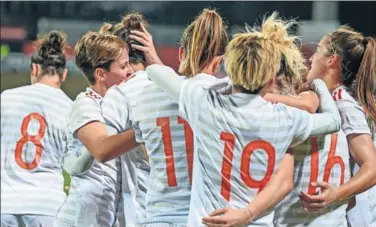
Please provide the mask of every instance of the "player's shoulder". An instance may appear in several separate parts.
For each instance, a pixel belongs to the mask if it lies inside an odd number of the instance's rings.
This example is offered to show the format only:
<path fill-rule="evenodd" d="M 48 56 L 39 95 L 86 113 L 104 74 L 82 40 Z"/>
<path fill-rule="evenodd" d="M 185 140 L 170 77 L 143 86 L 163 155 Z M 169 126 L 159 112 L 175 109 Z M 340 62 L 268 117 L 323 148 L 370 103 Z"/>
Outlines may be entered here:
<path fill-rule="evenodd" d="M 340 86 L 332 92 L 332 95 L 335 102 L 341 113 L 346 110 L 346 111 L 350 111 L 352 109 L 357 109 L 355 110 L 360 111 L 364 112 L 362 107 L 359 102 L 355 99 L 353 94 L 354 94 L 353 90 L 345 86 Z"/>
<path fill-rule="evenodd" d="M 274 103 L 269 102 L 269 107 L 275 115 L 278 115 L 280 119 L 283 119 L 291 121 L 297 120 L 295 118 L 305 113 L 310 114 L 307 112 L 302 110 L 295 107 L 289 106 L 280 102 Z"/>
<path fill-rule="evenodd" d="M 3 97 L 11 95 L 15 95 L 19 94 L 24 93 L 29 90 L 30 90 L 31 85 L 24 85 L 26 86 L 22 86 L 14 88 L 7 89 L 2 92 L 1 95 Z"/>
<path fill-rule="evenodd" d="M 212 75 L 204 73 L 200 73 L 192 77 L 181 77 L 183 81 L 184 80 L 187 81 L 191 83 L 195 83 L 193 84 L 198 85 L 207 86 L 216 83 L 219 79 Z"/>
<path fill-rule="evenodd" d="M 357 102 L 353 96 L 353 90 L 345 86 L 341 86 L 337 88 L 332 92 L 332 96 L 335 102 L 338 103 L 343 103 L 345 102 L 352 103 L 356 104 Z"/>
<path fill-rule="evenodd" d="M 147 72 L 143 70 L 139 70 L 130 77 L 126 79 L 121 81 L 113 86 L 116 87 L 122 88 L 127 87 L 138 84 L 146 84 L 153 83 L 148 79 Z"/>
<path fill-rule="evenodd" d="M 148 77 L 146 71 L 140 70 L 133 74 L 131 77 L 119 82 L 113 86 L 109 89 L 110 93 L 116 93 L 113 91 L 116 91 L 124 95 L 131 93 L 137 92 L 141 92 L 143 88 L 153 83 L 148 79 Z"/>
<path fill-rule="evenodd" d="M 100 105 L 101 101 L 102 101 L 102 97 L 90 88 L 88 88 L 83 92 L 79 93 L 76 97 L 75 101 L 74 102 L 74 106 L 79 106 L 96 105 Z"/>

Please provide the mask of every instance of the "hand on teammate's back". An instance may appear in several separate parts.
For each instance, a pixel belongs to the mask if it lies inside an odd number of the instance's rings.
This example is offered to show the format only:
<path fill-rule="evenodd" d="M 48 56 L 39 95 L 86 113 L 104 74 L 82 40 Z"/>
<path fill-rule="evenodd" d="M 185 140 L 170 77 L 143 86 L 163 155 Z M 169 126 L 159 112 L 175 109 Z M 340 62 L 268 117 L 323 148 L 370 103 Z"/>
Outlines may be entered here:
<path fill-rule="evenodd" d="M 132 44 L 132 48 L 137 49 L 135 50 L 143 51 L 144 53 L 147 65 L 158 64 L 159 64 L 163 65 L 162 61 L 159 58 L 155 48 L 154 45 L 151 34 L 146 30 L 142 23 L 141 22 L 141 27 L 142 33 L 141 31 L 133 30 L 131 31 L 132 35 L 130 35 L 130 38 L 141 43 L 143 45 Z"/>
<path fill-rule="evenodd" d="M 329 183 L 325 182 L 313 182 L 312 185 L 321 189 L 319 194 L 315 195 L 311 195 L 305 192 L 301 192 L 299 196 L 301 200 L 302 204 L 302 205 L 306 210 L 311 211 L 315 211 L 326 208 L 336 201 L 335 195 L 336 193 L 336 189 L 332 187 Z"/>

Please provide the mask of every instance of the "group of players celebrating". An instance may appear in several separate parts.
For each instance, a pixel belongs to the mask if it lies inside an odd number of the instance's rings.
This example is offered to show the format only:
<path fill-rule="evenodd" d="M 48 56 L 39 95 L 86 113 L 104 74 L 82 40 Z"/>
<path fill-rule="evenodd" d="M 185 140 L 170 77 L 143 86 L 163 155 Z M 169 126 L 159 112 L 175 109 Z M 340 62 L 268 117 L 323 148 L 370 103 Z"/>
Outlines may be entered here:
<path fill-rule="evenodd" d="M 36 51 L 31 60 L 31 85 L 5 90 L 1 95 L 1 227 L 128 227 L 268 226 L 284 227 L 297 226 L 376 227 L 376 149 L 373 140 L 376 116 L 376 105 L 374 97 L 376 70 L 376 41 L 344 25 L 323 37 L 310 61 L 312 67 L 308 70 L 298 44 L 299 38 L 288 33 L 295 22 L 281 19 L 276 12 L 265 18 L 260 26 L 247 27 L 245 32 L 236 34 L 229 40 L 224 22 L 219 13 L 211 9 L 204 9 L 185 30 L 182 36 L 178 55 L 180 62 L 178 74 L 159 60 L 145 19 L 140 13 L 129 13 L 117 24 L 104 24 L 98 33 L 91 31 L 84 34 L 75 46 L 75 62 L 90 85 L 72 102 L 60 88 L 68 74 L 64 52 L 66 36 L 60 32 L 52 31 L 36 42 Z M 63 191 L 63 168 L 72 175 L 71 188 L 67 197 Z M 219 79 L 215 76 L 223 63 L 227 77 Z"/>

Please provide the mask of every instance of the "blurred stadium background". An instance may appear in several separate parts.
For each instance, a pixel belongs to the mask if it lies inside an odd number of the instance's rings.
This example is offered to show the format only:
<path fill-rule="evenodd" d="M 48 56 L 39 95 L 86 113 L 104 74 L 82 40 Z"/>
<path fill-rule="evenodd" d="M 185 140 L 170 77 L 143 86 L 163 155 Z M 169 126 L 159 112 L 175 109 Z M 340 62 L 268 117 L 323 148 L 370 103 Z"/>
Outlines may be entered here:
<path fill-rule="evenodd" d="M 340 2 L 326 1 L 315 2 L 307 1 L 292 2 L 287 1 L 283 2 L 256 1 L 252 2 L 238 1 L 199 2 L 179 1 L 174 2 L 168 1 L 153 2 L 139 1 L 99 1 L 95 2 L 85 1 L 35 1 L 31 2 L 21 1 L 0 1 L 1 9 L 0 13 L 1 25 L 0 31 L 1 41 L 1 92 L 6 89 L 29 84 L 30 80 L 29 76 L 30 56 L 33 52 L 32 41 L 36 39 L 39 34 L 43 34 L 51 30 L 59 30 L 67 33 L 69 43 L 72 48 L 82 34 L 89 30 L 98 30 L 103 22 L 118 22 L 125 12 L 137 11 L 145 15 L 151 24 L 149 30 L 152 35 L 159 55 L 164 63 L 177 69 L 178 63 L 178 43 L 183 30 L 204 7 L 210 7 L 217 8 L 228 23 L 230 35 L 243 28 L 245 23 L 252 25 L 256 22 L 261 22 L 263 14 L 277 10 L 285 18 L 295 18 L 301 22 L 294 32 L 301 37 L 303 42 L 302 51 L 308 59 L 315 49 L 315 45 L 325 33 L 333 30 L 341 24 L 348 24 L 368 36 L 376 37 L 375 14 L 376 2 L 344 1 Z M 88 85 L 74 63 L 74 57 L 72 49 L 67 52 L 69 57 L 68 63 L 69 72 L 68 81 L 64 84 L 63 89 L 72 99 Z M 67 177 L 67 185 L 69 185 L 69 178 Z"/>

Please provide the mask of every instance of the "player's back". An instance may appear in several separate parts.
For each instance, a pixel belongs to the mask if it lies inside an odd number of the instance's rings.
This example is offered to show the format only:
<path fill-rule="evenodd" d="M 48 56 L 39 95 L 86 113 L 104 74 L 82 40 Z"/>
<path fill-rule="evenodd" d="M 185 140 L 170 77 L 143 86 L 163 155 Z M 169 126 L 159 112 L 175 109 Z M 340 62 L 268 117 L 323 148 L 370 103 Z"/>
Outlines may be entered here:
<path fill-rule="evenodd" d="M 1 95 L 1 212 L 13 214 L 39 214 L 53 216 L 56 214 L 58 208 L 64 200 L 62 168 L 61 169 L 60 160 L 62 153 L 66 147 L 66 127 L 69 112 L 71 108 L 72 102 L 61 89 L 54 88 L 40 83 L 34 84 L 4 91 Z"/>
<path fill-rule="evenodd" d="M 174 102 L 162 91 L 150 81 L 149 81 L 145 72 L 138 72 L 136 77 L 117 87 L 126 97 L 131 107 L 131 114 L 132 124 L 136 132 L 136 138 L 139 143 L 144 143 L 148 153 L 150 165 L 149 185 L 146 197 L 146 216 L 145 223 L 160 222 L 167 222 L 184 225 L 186 224 L 189 210 L 192 171 L 193 153 L 193 141 L 194 139 L 191 128 L 185 120 L 179 116 L 178 104 Z M 208 79 L 201 84 L 211 84 L 218 80 L 208 74 L 203 76 Z"/>
<path fill-rule="evenodd" d="M 193 152 L 193 137 L 192 132 L 188 124 L 183 119 L 178 116 L 178 104 L 174 102 L 163 92 L 151 82 L 147 78 L 147 74 L 145 72 L 137 74 L 136 78 L 130 80 L 124 85 L 124 89 L 128 90 L 127 97 L 128 95 L 132 108 L 132 122 L 136 132 L 136 138 L 139 143 L 144 143 L 148 153 L 150 166 L 149 187 L 146 196 L 146 216 L 145 223 L 158 222 L 167 222 L 185 224 L 188 215 L 191 187 L 190 183 L 191 181 L 190 177 Z"/>
<path fill-rule="evenodd" d="M 310 116 L 300 117 L 301 111 L 278 104 L 269 103 L 259 96 L 240 93 L 225 96 L 211 90 L 207 91 L 194 89 L 196 83 L 187 83 L 180 91 L 180 114 L 188 120 L 195 132 L 197 153 L 195 153 L 193 184 L 188 226 L 202 226 L 201 218 L 219 208 L 229 207 L 242 208 L 246 206 L 268 182 L 271 176 L 277 169 L 279 163 L 290 144 L 294 136 L 301 135 L 301 139 L 308 137 L 308 130 L 311 126 Z M 272 226 L 273 211 L 261 217 L 252 224 L 259 226 Z"/>
<path fill-rule="evenodd" d="M 335 189 L 347 182 L 350 178 L 350 165 L 349 161 L 350 157 L 347 144 L 347 140 L 343 131 L 339 131 L 338 133 L 310 138 L 303 143 L 292 149 L 294 153 L 294 188 L 278 206 L 275 213 L 274 222 L 276 226 L 296 227 L 311 226 L 313 227 L 323 225 L 343 227 L 347 226 L 346 216 L 347 200 L 342 203 L 337 203 L 316 212 L 310 211 L 306 211 L 302 206 L 299 196 L 302 191 L 313 195 L 318 193 L 318 188 L 311 185 L 314 182 L 329 182 Z"/>

